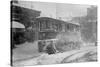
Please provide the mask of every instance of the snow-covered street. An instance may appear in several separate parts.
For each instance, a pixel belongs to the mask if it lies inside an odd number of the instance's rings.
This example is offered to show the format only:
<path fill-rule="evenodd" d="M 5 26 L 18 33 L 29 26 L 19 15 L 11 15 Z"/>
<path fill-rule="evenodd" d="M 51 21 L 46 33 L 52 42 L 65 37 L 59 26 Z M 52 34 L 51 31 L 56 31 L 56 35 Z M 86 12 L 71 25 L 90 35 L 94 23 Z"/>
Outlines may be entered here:
<path fill-rule="evenodd" d="M 49 55 L 44 53 L 45 54 L 42 54 L 38 57 L 34 58 L 30 58 L 26 60 L 15 61 L 14 64 L 16 66 L 22 66 L 26 65 L 24 66 L 29 65 L 42 65 L 47 64 L 45 65 L 50 64 L 55 64 L 64 63 L 68 63 L 74 61 L 78 59 L 81 59 L 79 60 L 83 62 L 87 60 L 82 60 L 85 58 L 83 58 L 86 54 L 91 53 L 93 56 L 93 57 L 89 58 L 89 59 L 93 59 L 93 58 L 94 57 L 94 61 L 95 60 L 97 60 L 97 47 L 93 46 L 89 46 L 91 47 L 84 47 L 80 49 L 73 50 L 61 53 L 53 54 Z"/>

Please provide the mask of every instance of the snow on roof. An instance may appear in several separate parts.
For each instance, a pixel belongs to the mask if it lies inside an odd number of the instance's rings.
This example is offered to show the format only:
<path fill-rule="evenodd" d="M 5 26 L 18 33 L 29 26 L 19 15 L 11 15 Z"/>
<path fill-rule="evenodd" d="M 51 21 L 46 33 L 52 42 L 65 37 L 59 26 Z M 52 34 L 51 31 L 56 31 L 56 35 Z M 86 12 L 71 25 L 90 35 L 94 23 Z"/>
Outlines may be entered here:
<path fill-rule="evenodd" d="M 24 28 L 26 27 L 22 24 L 18 22 L 14 21 L 12 21 L 12 28 Z"/>
<path fill-rule="evenodd" d="M 72 23 L 73 24 L 81 26 L 80 25 L 78 22 L 74 21 L 70 21 L 67 23 Z"/>

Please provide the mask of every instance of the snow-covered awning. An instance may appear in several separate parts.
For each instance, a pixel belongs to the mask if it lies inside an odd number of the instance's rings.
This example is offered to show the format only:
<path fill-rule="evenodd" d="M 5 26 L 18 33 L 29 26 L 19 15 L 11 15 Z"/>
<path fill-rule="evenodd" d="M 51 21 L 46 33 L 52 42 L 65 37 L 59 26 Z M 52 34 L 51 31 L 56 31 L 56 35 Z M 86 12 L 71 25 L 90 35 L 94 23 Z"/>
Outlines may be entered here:
<path fill-rule="evenodd" d="M 14 21 L 12 21 L 12 28 L 24 28 L 26 27 L 22 24 L 18 22 Z"/>

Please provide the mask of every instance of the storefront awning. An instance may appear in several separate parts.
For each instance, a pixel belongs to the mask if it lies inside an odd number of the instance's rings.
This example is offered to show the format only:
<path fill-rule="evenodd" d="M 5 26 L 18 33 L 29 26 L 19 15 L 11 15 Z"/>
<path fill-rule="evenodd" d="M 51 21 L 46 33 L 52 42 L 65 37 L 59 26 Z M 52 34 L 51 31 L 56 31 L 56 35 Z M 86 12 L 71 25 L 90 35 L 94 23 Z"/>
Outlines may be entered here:
<path fill-rule="evenodd" d="M 14 21 L 12 21 L 12 28 L 24 28 L 26 27 L 22 24 L 18 22 Z"/>

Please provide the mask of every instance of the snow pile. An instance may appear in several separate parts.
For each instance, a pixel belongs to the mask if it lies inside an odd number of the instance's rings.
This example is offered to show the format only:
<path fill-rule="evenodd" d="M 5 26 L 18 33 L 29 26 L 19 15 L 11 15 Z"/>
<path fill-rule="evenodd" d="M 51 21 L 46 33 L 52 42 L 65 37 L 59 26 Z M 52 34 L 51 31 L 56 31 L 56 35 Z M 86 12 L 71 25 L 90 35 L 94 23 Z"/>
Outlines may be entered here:
<path fill-rule="evenodd" d="M 82 47 L 83 43 L 83 41 L 81 39 L 80 33 L 76 32 L 68 32 L 64 33 L 59 33 L 56 38 L 57 39 L 58 39 L 56 43 L 56 46 L 57 50 L 61 52 L 68 51 L 75 49 L 78 49 Z"/>
<path fill-rule="evenodd" d="M 34 56 L 34 57 L 39 55 L 38 49 L 38 45 L 37 42 L 31 43 L 26 42 L 26 43 L 16 46 L 17 48 L 13 50 L 13 61 L 19 60 L 32 57 Z"/>

